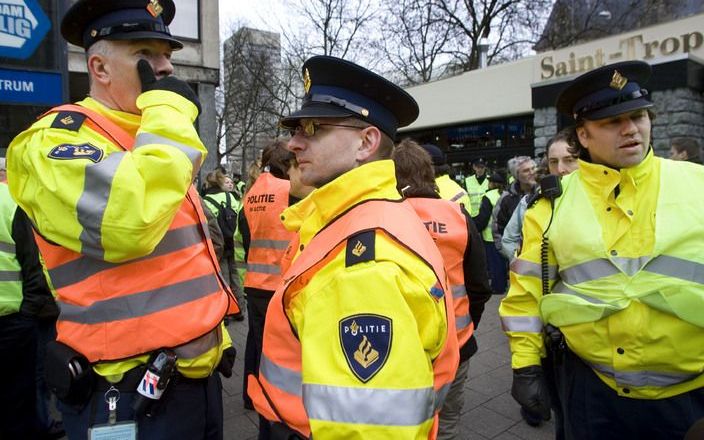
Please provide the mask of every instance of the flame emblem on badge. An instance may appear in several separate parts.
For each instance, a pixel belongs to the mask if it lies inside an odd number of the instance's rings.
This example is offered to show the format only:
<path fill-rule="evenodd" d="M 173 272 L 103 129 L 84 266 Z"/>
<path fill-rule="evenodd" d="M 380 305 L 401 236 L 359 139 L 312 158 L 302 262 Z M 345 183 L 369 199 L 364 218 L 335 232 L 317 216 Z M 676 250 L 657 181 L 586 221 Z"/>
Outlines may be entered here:
<path fill-rule="evenodd" d="M 362 341 L 359 345 L 358 350 L 354 354 L 354 358 L 362 367 L 367 368 L 379 359 L 379 353 L 374 349 L 366 336 L 364 336 Z"/>
<path fill-rule="evenodd" d="M 624 77 L 616 70 L 615 69 L 610 83 L 610 87 L 616 90 L 622 90 L 628 82 L 628 79 Z"/>
<path fill-rule="evenodd" d="M 306 93 L 308 93 L 312 84 L 311 78 L 310 75 L 309 70 L 306 68 L 304 72 L 304 78 L 303 76 L 304 85 L 304 89 Z"/>

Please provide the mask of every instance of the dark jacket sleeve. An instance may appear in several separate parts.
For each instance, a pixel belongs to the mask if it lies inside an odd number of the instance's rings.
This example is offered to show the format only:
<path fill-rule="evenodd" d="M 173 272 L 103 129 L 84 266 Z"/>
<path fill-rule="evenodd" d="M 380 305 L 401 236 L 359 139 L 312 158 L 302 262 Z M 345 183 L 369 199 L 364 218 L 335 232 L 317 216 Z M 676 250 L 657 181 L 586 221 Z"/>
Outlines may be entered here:
<path fill-rule="evenodd" d="M 216 255 L 219 261 L 223 257 L 224 249 L 224 240 L 222 232 L 217 220 L 217 218 L 210 210 L 210 209 L 203 199 L 201 199 L 201 204 L 203 208 L 204 213 L 207 219 L 209 233 Z"/>
<path fill-rule="evenodd" d="M 34 237 L 31 222 L 25 213 L 18 207 L 15 212 L 12 225 L 12 237 L 15 242 L 16 256 L 21 268 L 23 299 L 20 312 L 41 318 L 56 318 L 59 313 L 58 308 L 47 283 L 39 257 L 39 252 Z"/>
<path fill-rule="evenodd" d="M 476 330 L 479 323 L 485 307 L 485 303 L 490 299 L 492 293 L 489 281 L 485 251 L 482 239 L 468 212 L 462 206 L 462 211 L 465 216 L 469 234 L 469 245 L 466 249 L 463 264 L 465 284 L 470 303 L 470 314 Z"/>
<path fill-rule="evenodd" d="M 245 255 L 244 256 L 246 262 L 248 259 L 248 252 L 250 244 L 251 239 L 250 232 L 247 220 L 244 214 L 244 206 L 240 210 L 238 214 L 238 228 L 242 238 L 242 242 Z"/>
<path fill-rule="evenodd" d="M 487 226 L 491 218 L 493 208 L 488 198 L 484 196 L 481 201 L 480 208 L 477 216 L 473 217 L 472 219 L 478 231 L 483 231 Z"/>

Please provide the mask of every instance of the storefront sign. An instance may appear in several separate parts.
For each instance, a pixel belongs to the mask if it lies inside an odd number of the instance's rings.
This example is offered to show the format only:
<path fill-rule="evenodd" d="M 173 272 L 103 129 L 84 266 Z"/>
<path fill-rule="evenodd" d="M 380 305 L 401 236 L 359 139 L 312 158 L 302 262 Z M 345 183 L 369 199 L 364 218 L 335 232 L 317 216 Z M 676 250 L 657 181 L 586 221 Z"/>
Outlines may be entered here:
<path fill-rule="evenodd" d="M 56 105 L 63 103 L 62 94 L 62 78 L 60 73 L 53 73 L 33 72 L 14 70 L 0 69 L 0 103 L 7 104 L 15 103 L 20 104 L 47 105 Z"/>
<path fill-rule="evenodd" d="M 35 0 L 0 0 L 0 57 L 26 59 L 30 57 L 44 38 L 51 26 L 50 21 Z"/>
<path fill-rule="evenodd" d="M 543 80 L 560 79 L 564 77 L 579 74 L 604 65 L 625 60 L 643 60 L 666 59 L 687 54 L 694 54 L 704 59 L 704 13 L 696 16 L 657 26 L 642 29 L 638 31 L 575 46 L 565 49 L 538 54 L 537 73 L 536 78 Z"/>

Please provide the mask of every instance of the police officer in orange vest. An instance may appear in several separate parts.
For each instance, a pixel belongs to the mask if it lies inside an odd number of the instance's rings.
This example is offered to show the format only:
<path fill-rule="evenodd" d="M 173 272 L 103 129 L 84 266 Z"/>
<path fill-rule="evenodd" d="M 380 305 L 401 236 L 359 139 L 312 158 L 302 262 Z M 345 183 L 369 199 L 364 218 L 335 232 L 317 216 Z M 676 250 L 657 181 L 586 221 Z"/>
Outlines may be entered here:
<path fill-rule="evenodd" d="M 317 187 L 308 197 L 283 212 L 282 219 L 286 228 L 299 233 L 299 248 L 267 310 L 259 377 L 250 376 L 249 393 L 258 412 L 272 423 L 270 438 L 435 438 L 437 415 L 454 376 L 459 359 L 451 297 L 441 256 L 419 218 L 396 190 L 393 162 L 389 160 L 397 127 L 410 124 L 418 115 L 418 106 L 409 94 L 382 77 L 346 60 L 319 55 L 304 62 L 303 75 L 306 94 L 301 109 L 282 119 L 281 124 L 292 132 L 288 147 L 296 155 L 303 183 Z"/>
<path fill-rule="evenodd" d="M 470 357 L 477 352 L 478 348 L 474 332 L 481 318 L 486 303 L 491 296 L 483 244 L 478 231 L 465 207 L 459 203 L 442 199 L 434 174 L 433 158 L 428 144 L 421 146 L 410 139 L 404 139 L 395 148 L 392 156 L 396 170 L 397 188 L 413 207 L 440 250 L 448 274 L 453 297 L 455 320 L 459 347 L 460 365 L 440 415 L 438 440 L 447 440 L 457 438 L 458 424 L 464 401 L 464 387 L 468 374 Z"/>
<path fill-rule="evenodd" d="M 252 403 L 246 391 L 249 374 L 257 374 L 259 365 L 266 312 L 270 299 L 282 280 L 280 266 L 284 253 L 295 234 L 285 229 L 280 219 L 281 214 L 293 201 L 290 196 L 291 185 L 287 173 L 289 160 L 293 159 L 293 154 L 287 150 L 283 141 L 277 140 L 265 147 L 262 153 L 262 172 L 245 196 L 238 220 L 247 264 L 244 286 L 247 297 L 248 319 L 248 329 L 245 353 L 243 383 L 243 400 L 246 408 L 253 409 Z"/>
<path fill-rule="evenodd" d="M 185 438 L 222 438 L 222 397 L 218 369 L 230 375 L 234 354 L 230 339 L 221 322 L 227 311 L 236 312 L 235 299 L 218 274 L 218 264 L 207 231 L 203 208 L 192 183 L 207 152 L 193 125 L 200 111 L 199 100 L 188 84 L 172 75 L 171 53 L 184 46 L 170 35 L 168 26 L 176 13 L 172 0 L 79 0 L 66 12 L 61 27 L 63 36 L 71 43 L 86 48 L 91 95 L 77 104 L 55 107 L 12 141 L 8 153 L 10 192 L 35 225 L 37 243 L 61 311 L 57 323 L 57 342 L 47 346 L 47 383 L 58 396 L 66 432 L 71 439 L 122 437 L 146 439 Z"/>

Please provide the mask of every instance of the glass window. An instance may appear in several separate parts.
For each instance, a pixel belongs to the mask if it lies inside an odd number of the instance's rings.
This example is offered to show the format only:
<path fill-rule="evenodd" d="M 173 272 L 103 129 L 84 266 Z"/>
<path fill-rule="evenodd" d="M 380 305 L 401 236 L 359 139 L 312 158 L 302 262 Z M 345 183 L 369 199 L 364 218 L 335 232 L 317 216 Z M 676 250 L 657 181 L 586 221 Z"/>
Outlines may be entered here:
<path fill-rule="evenodd" d="M 200 9 L 199 0 L 173 0 L 176 7 L 176 14 L 172 22 L 169 26 L 170 31 L 172 35 L 183 39 L 200 40 L 200 29 L 199 25 L 200 19 Z"/>

